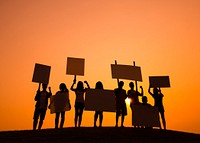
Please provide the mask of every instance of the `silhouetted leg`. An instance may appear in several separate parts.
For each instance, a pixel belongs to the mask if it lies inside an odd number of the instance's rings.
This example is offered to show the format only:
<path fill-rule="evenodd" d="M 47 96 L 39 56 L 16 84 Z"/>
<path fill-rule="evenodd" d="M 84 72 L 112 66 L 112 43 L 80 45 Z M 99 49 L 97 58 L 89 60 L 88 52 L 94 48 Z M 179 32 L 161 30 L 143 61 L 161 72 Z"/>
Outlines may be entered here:
<path fill-rule="evenodd" d="M 63 128 L 64 123 L 65 119 L 65 112 L 61 112 L 61 121 L 60 128 Z"/>
<path fill-rule="evenodd" d="M 165 131 L 166 129 L 166 123 L 165 119 L 164 112 L 160 112 L 161 114 L 162 121 L 164 129 Z"/>
<path fill-rule="evenodd" d="M 40 113 L 39 117 L 40 115 L 40 120 L 38 130 L 40 130 L 42 128 L 43 122 L 45 118 L 46 113 L 46 109 L 40 109 Z"/>
<path fill-rule="evenodd" d="M 55 125 L 55 129 L 59 128 L 58 127 L 59 121 L 60 112 L 58 112 L 57 114 L 56 112 Z"/>
<path fill-rule="evenodd" d="M 33 130 L 37 130 L 36 129 L 38 123 L 38 119 L 34 119 L 33 124 Z"/>
<path fill-rule="evenodd" d="M 75 120 L 74 118 L 75 123 L 75 127 L 77 127 L 78 115 L 79 117 L 78 109 L 75 109 Z"/>
<path fill-rule="evenodd" d="M 100 124 L 99 127 L 102 127 L 103 116 L 103 112 L 101 112 L 99 116 L 99 120 Z"/>
<path fill-rule="evenodd" d="M 98 116 L 97 110 L 96 112 L 95 110 L 94 121 L 94 127 L 96 127 L 96 123 Z"/>
<path fill-rule="evenodd" d="M 83 109 L 80 109 L 79 116 L 79 122 L 78 126 L 80 127 L 81 125 L 83 112 Z"/>
<path fill-rule="evenodd" d="M 33 130 L 36 130 L 38 122 L 39 116 L 40 114 L 39 109 L 35 108 L 34 115 L 33 120 L 34 118 L 33 125 Z"/>
<path fill-rule="evenodd" d="M 116 127 L 118 127 L 118 121 L 119 117 L 118 113 L 116 113 Z"/>
<path fill-rule="evenodd" d="M 40 130 L 41 129 L 43 124 L 43 120 L 41 118 L 40 120 L 38 130 Z"/>
<path fill-rule="evenodd" d="M 121 127 L 123 127 L 124 119 L 124 115 L 122 115 L 121 122 Z"/>

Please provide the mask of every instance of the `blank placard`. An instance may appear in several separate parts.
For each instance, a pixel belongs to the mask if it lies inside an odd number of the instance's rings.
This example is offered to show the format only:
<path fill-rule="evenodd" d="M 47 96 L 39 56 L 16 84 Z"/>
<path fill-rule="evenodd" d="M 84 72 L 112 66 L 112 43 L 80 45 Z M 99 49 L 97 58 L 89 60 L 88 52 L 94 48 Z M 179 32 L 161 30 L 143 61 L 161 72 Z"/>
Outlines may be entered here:
<path fill-rule="evenodd" d="M 142 81 L 142 79 L 141 68 L 137 66 L 124 65 L 120 65 L 112 64 L 111 65 L 112 78 L 123 79 L 133 80 L 138 81 Z"/>
<path fill-rule="evenodd" d="M 149 77 L 150 87 L 170 87 L 170 83 L 169 76 L 151 76 Z"/>
<path fill-rule="evenodd" d="M 138 126 L 155 127 L 160 127 L 159 114 L 158 109 L 155 107 L 151 107 L 144 105 L 132 105 L 132 125 L 134 126 Z"/>
<path fill-rule="evenodd" d="M 35 66 L 33 75 L 32 82 L 35 82 L 47 84 L 49 83 L 49 79 L 51 67 L 49 66 L 36 63 Z"/>
<path fill-rule="evenodd" d="M 60 93 L 58 93 L 50 98 L 51 103 L 50 108 L 50 112 L 51 114 L 59 112 L 69 111 L 70 109 L 69 99 L 69 95 L 67 96 L 66 97 L 66 93 L 58 92 Z"/>
<path fill-rule="evenodd" d="M 94 111 L 100 111 L 115 112 L 116 110 L 116 108 L 115 95 L 113 90 L 109 90 L 95 89 L 87 89 L 85 99 L 85 110 Z"/>
<path fill-rule="evenodd" d="M 79 75 L 83 76 L 84 74 L 84 69 L 85 59 L 80 58 L 76 58 L 68 57 L 67 60 L 67 67 L 66 74 L 73 75 Z"/>

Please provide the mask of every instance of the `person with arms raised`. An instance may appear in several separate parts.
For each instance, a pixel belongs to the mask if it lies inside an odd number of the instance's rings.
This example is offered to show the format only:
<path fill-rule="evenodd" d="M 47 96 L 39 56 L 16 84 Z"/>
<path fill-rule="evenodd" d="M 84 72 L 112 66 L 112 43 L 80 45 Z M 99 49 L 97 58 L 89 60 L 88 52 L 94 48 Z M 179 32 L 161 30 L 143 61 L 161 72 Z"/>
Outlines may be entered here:
<path fill-rule="evenodd" d="M 166 129 L 166 122 L 164 112 L 165 112 L 163 104 L 163 99 L 164 95 L 162 93 L 160 88 L 154 87 L 153 90 L 153 94 L 151 91 L 149 86 L 149 90 L 148 91 L 150 95 L 154 98 L 154 106 L 157 107 L 158 110 L 161 116 L 162 121 L 164 129 L 165 131 Z"/>
<path fill-rule="evenodd" d="M 80 81 L 77 83 L 77 87 L 75 89 L 74 86 L 76 83 L 76 79 L 74 79 L 74 81 L 70 89 L 75 92 L 76 97 L 75 102 L 75 116 L 74 120 L 75 124 L 75 127 L 77 127 L 77 123 L 78 123 L 78 127 L 80 127 L 81 126 L 82 118 L 83 111 L 85 106 L 84 94 L 86 91 L 86 87 L 85 89 L 82 81 Z M 84 82 L 87 86 L 89 89 L 90 87 L 87 81 L 84 81 Z"/>

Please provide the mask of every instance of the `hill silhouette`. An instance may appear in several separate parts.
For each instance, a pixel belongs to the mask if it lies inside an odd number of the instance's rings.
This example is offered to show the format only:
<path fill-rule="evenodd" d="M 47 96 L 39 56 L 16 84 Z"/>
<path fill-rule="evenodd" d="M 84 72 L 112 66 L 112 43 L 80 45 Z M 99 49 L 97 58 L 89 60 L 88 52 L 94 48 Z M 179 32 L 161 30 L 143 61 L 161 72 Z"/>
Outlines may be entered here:
<path fill-rule="evenodd" d="M 47 143 L 83 143 L 125 143 L 123 142 L 132 143 L 199 143 L 200 141 L 200 135 L 198 134 L 188 133 L 168 130 L 164 131 L 165 130 L 153 129 L 136 129 L 129 127 L 120 128 L 110 127 L 95 128 L 91 127 L 83 127 L 79 128 L 69 127 L 70 128 L 56 129 L 45 129 L 38 131 L 27 130 L 19 131 L 6 131 L 0 132 L 0 142 L 3 143 L 41 143 L 39 142 Z"/>

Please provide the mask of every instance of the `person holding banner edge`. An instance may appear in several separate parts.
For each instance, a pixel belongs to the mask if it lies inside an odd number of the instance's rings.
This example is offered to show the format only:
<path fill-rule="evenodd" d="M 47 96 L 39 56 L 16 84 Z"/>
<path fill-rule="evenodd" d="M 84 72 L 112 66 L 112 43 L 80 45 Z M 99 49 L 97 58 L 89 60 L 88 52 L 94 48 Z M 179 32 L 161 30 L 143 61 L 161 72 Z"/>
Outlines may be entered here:
<path fill-rule="evenodd" d="M 96 123 L 99 116 L 99 127 L 102 127 L 103 115 L 103 111 L 95 111 L 94 118 L 94 127 L 98 127 L 96 125 Z M 103 85 L 101 81 L 98 81 L 96 84 L 96 85 L 95 89 L 99 89 L 103 90 Z"/>
<path fill-rule="evenodd" d="M 63 127 L 65 120 L 65 113 L 68 109 L 68 112 L 71 108 L 69 97 L 69 90 L 68 90 L 66 85 L 65 83 L 61 83 L 59 86 L 60 91 L 57 91 L 55 95 L 53 97 L 52 95 L 51 101 L 49 107 L 49 109 L 54 108 L 54 110 L 56 111 L 52 112 L 56 114 L 55 119 L 55 129 L 58 129 L 59 119 L 61 114 L 61 117 L 60 128 L 64 128 Z M 54 107 L 51 107 L 52 106 Z"/>
<path fill-rule="evenodd" d="M 159 112 L 161 116 L 162 122 L 164 129 L 165 131 L 166 129 L 166 122 L 164 112 L 165 112 L 163 104 L 163 98 L 164 96 L 161 91 L 160 86 L 159 88 L 155 87 L 153 89 L 153 94 L 150 89 L 151 87 L 150 85 L 148 91 L 150 95 L 154 98 L 154 106 L 157 107 Z M 161 126 L 160 127 L 161 129 Z"/>
<path fill-rule="evenodd" d="M 86 87 L 85 89 L 82 81 L 78 81 L 77 86 L 75 89 L 74 86 L 76 83 L 76 74 L 74 77 L 74 80 L 72 85 L 70 89 L 75 92 L 76 97 L 75 102 L 75 116 L 74 120 L 75 124 L 75 127 L 77 127 L 77 123 L 78 123 L 78 127 L 80 127 L 81 126 L 82 118 L 83 111 L 85 106 L 84 101 L 85 103 L 84 98 L 84 94 L 86 91 Z M 91 88 L 90 87 L 87 81 L 84 81 L 84 82 L 87 86 L 87 88 Z"/>

